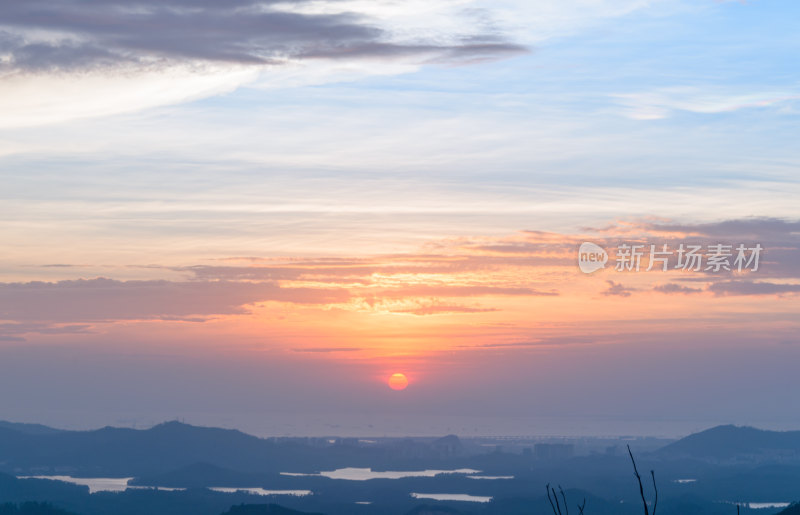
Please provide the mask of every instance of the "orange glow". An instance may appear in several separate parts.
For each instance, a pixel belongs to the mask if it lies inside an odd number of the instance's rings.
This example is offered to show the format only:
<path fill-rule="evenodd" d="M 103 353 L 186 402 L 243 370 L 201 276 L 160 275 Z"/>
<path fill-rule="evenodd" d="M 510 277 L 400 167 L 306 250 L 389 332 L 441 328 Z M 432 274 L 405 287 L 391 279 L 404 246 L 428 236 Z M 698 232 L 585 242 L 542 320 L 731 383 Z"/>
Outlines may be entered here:
<path fill-rule="evenodd" d="M 444 353 L 523 352 L 550 352 L 560 348 L 640 341 L 643 335 L 708 330 L 712 327 L 752 329 L 759 323 L 765 332 L 773 324 L 760 314 L 785 317 L 787 327 L 795 327 L 800 295 L 764 296 L 755 304 L 752 296 L 715 294 L 709 287 L 722 279 L 678 270 L 631 273 L 615 271 L 612 261 L 605 270 L 589 275 L 580 272 L 574 259 L 580 241 L 595 241 L 613 250 L 616 234 L 646 242 L 648 235 L 635 232 L 637 226 L 625 225 L 599 238 L 595 235 L 535 233 L 442 240 L 413 254 L 375 255 L 351 258 L 274 258 L 234 262 L 232 266 L 204 268 L 203 280 L 146 284 L 158 299 L 162 288 L 176 299 L 159 305 L 160 312 L 144 301 L 135 311 L 143 316 L 134 320 L 126 311 L 116 320 L 112 311 L 103 323 L 90 319 L 97 333 L 79 335 L 81 341 L 108 339 L 111 333 L 126 341 L 142 340 L 144 335 L 196 350 L 201 346 L 227 353 L 256 352 L 270 360 L 278 356 L 309 361 L 370 362 L 371 375 L 362 379 L 377 384 L 407 387 L 408 379 L 419 384 L 440 376 L 439 371 L 426 369 Z M 107 284 L 121 295 L 138 284 L 119 283 Z M 390 377 L 398 368 L 411 374 L 395 385 Z M 43 341 L 67 337 L 55 333 L 38 336 Z M 219 349 L 219 340 L 237 342 Z M 625 288 L 621 293 L 610 290 L 614 284 Z M 221 294 L 199 295 L 204 288 Z M 276 285 L 263 278 L 280 277 Z M 796 284 L 796 278 L 783 278 L 783 282 Z M 81 299 L 94 299 L 88 290 Z"/>
<path fill-rule="evenodd" d="M 394 390 L 404 390 L 408 385 L 408 379 L 404 374 L 400 373 L 395 373 L 389 377 L 388 382 L 389 387 Z"/>

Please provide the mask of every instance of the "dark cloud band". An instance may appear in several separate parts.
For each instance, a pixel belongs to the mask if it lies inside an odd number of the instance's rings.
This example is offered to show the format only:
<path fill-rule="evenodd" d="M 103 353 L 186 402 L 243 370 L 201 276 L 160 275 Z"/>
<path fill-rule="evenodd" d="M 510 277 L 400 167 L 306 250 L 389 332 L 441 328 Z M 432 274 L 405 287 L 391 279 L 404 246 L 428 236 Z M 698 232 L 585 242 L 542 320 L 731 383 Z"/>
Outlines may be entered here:
<path fill-rule="evenodd" d="M 0 66 L 8 71 L 76 71 L 117 66 L 150 66 L 187 62 L 210 62 L 252 65 L 273 64 L 289 59 L 330 59 L 418 57 L 425 62 L 466 62 L 498 58 L 526 51 L 523 47 L 501 40 L 495 35 L 480 35 L 478 44 L 475 35 L 462 38 L 463 43 L 449 44 L 428 43 L 402 44 L 390 41 L 389 34 L 363 17 L 351 13 L 329 14 L 309 14 L 279 10 L 275 1 L 248 1 L 216 2 L 196 0 L 139 1 L 125 2 L 114 0 L 24 1 L 0 0 L 0 53 L 6 56 Z"/>

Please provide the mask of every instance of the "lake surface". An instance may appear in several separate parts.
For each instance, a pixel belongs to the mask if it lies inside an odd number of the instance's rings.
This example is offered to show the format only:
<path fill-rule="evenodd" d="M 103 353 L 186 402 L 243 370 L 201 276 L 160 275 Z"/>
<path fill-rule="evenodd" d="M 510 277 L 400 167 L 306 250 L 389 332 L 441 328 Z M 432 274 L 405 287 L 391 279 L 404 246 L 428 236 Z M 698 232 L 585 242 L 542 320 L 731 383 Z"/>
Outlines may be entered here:
<path fill-rule="evenodd" d="M 791 504 L 788 502 L 770 502 L 772 503 L 766 502 L 768 503 L 746 503 L 746 506 L 751 509 L 779 508 L 786 508 Z"/>
<path fill-rule="evenodd" d="M 470 469 L 438 470 L 404 471 L 374 471 L 370 468 L 355 468 L 349 467 L 328 471 L 324 471 L 317 473 L 300 473 L 282 472 L 281 475 L 295 477 L 324 477 L 335 479 L 362 481 L 373 479 L 398 479 L 416 477 L 433 477 L 442 474 L 457 474 L 472 475 L 480 473 L 480 470 Z"/>
<path fill-rule="evenodd" d="M 477 496 L 465 494 L 443 494 L 437 493 L 433 494 L 423 493 L 410 493 L 411 496 L 417 499 L 426 499 L 442 501 L 461 501 L 472 502 L 487 503 L 491 501 L 493 497 L 485 496 Z"/>
<path fill-rule="evenodd" d="M 739 502 L 725 501 L 726 504 L 736 505 L 740 505 L 743 507 L 751 509 L 784 508 L 790 506 L 791 502 Z"/>

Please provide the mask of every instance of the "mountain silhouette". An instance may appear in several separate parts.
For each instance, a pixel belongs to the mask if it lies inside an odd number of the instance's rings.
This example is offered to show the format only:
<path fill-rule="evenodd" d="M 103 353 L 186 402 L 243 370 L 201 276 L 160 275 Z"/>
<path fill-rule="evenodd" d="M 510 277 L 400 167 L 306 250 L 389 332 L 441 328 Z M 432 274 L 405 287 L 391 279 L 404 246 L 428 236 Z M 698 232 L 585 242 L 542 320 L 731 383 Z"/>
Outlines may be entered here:
<path fill-rule="evenodd" d="M 192 426 L 178 422 L 167 422 L 146 430 L 108 427 L 90 431 L 74 431 L 38 432 L 22 431 L 12 425 L 0 428 L 0 454 L 8 466 L 25 470 L 61 467 L 68 467 L 78 472 L 90 470 L 112 475 L 122 475 L 169 470 L 195 463 L 199 460 L 212 462 L 220 466 L 243 465 L 245 469 L 258 460 L 268 458 L 275 446 L 268 441 L 233 430 Z"/>
<path fill-rule="evenodd" d="M 657 455 L 664 458 L 689 458 L 721 462 L 749 462 L 769 459 L 773 461 L 800 461 L 800 431 L 771 431 L 731 425 L 721 425 L 686 437 L 670 444 L 657 451 Z"/>
<path fill-rule="evenodd" d="M 7 429 L 23 433 L 36 435 L 47 434 L 54 434 L 64 431 L 62 430 L 39 424 L 23 423 L 17 423 L 5 421 L 0 421 L 0 428 Z"/>

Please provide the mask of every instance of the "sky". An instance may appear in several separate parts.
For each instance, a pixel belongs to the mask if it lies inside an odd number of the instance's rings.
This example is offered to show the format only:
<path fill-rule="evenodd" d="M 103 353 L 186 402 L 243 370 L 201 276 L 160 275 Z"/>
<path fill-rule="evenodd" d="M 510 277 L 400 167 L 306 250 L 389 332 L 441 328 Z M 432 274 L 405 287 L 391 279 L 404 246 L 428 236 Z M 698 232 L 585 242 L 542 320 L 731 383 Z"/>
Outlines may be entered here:
<path fill-rule="evenodd" d="M 63 0 L 0 1 L 0 418 L 74 429 L 115 425 L 145 427 L 166 420 L 240 428 L 259 435 L 683 435 L 721 422 L 800 430 L 800 381 L 795 369 L 800 357 L 800 150 L 795 141 L 800 127 L 799 4 L 793 1 L 647 0 L 230 0 Z M 579 265 L 579 247 L 586 241 L 607 252 L 605 266 L 586 274 Z M 700 267 L 682 267 L 678 248 L 698 247 Z M 407 375 L 408 388 L 395 391 L 386 384 L 394 372 Z M 667 252 L 667 263 L 650 259 L 655 251 Z M 641 252 L 639 270 L 625 254 Z"/>

